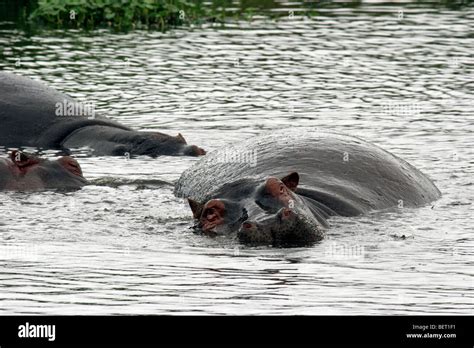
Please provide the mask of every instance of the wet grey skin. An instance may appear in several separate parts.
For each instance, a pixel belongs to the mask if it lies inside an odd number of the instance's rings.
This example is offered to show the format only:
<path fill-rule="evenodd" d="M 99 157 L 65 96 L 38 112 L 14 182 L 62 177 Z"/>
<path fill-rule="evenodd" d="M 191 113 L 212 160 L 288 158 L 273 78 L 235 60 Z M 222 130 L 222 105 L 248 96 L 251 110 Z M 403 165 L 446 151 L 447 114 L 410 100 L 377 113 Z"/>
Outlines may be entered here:
<path fill-rule="evenodd" d="M 130 156 L 147 155 L 153 157 L 162 155 L 181 156 L 198 156 L 206 154 L 204 150 L 194 145 L 188 145 L 182 135 L 172 136 L 158 132 L 147 132 L 137 131 L 103 116 L 92 113 L 83 107 L 83 112 L 78 112 L 80 103 L 70 97 L 51 88 L 39 82 L 12 73 L 0 72 L 0 146 L 15 148 L 30 147 L 64 150 L 67 154 L 71 148 L 89 147 L 93 155 L 104 156 Z M 77 115 L 62 116 L 67 110 L 59 111 L 59 105 L 78 106 L 73 108 Z"/>
<path fill-rule="evenodd" d="M 194 216 L 198 217 L 193 229 L 198 233 L 203 233 L 210 236 L 223 235 L 235 235 L 243 243 L 252 245 L 271 244 L 275 246 L 293 246 L 311 244 L 324 238 L 324 229 L 328 227 L 326 220 L 328 214 L 316 207 L 309 208 L 303 199 L 286 187 L 285 191 L 289 196 L 289 202 L 283 202 L 274 197 L 267 189 L 266 182 L 274 181 L 283 186 L 291 177 L 298 182 L 298 173 L 293 173 L 280 180 L 273 178 L 267 178 L 270 180 L 259 180 L 245 179 L 224 185 L 204 201 L 213 203 L 213 199 L 223 203 L 225 207 L 225 214 L 223 214 L 223 223 L 211 228 L 206 228 L 203 218 L 209 213 L 205 210 L 210 206 L 202 206 L 198 203 L 190 201 Z"/>
<path fill-rule="evenodd" d="M 87 180 L 83 177 L 81 168 L 78 162 L 74 159 L 68 156 L 62 157 L 55 160 L 49 160 L 30 155 L 17 151 L 13 151 L 10 158 L 0 158 L 0 190 L 9 191 L 31 191 L 54 190 L 67 191 L 80 189 L 87 184 Z"/>
<path fill-rule="evenodd" d="M 336 133 L 297 128 L 273 132 L 247 140 L 236 146 L 231 146 L 210 153 L 183 173 L 175 186 L 175 196 L 187 198 L 196 222 L 194 228 L 197 232 L 212 236 L 217 235 L 235 236 L 240 242 L 253 245 L 298 246 L 310 245 L 324 238 L 330 216 L 355 216 L 378 210 L 415 207 L 425 205 L 439 198 L 442 194 L 429 178 L 407 162 L 371 143 L 356 137 Z M 250 159 L 245 162 L 240 159 Z"/>

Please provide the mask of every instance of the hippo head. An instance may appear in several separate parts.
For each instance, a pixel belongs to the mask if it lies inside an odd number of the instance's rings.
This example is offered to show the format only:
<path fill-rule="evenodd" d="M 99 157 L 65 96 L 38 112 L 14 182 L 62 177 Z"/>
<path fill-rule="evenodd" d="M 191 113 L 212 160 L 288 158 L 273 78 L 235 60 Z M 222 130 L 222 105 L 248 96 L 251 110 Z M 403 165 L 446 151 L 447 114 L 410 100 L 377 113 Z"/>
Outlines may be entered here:
<path fill-rule="evenodd" d="M 171 136 L 156 132 L 151 132 L 153 133 L 148 133 L 148 140 L 140 144 L 143 149 L 143 153 L 154 157 L 158 154 L 169 155 L 177 155 L 198 156 L 202 156 L 206 154 L 206 151 L 199 147 L 195 145 L 188 145 L 187 142 L 181 133 L 176 136 Z M 146 134 L 144 131 L 142 134 Z"/>
<path fill-rule="evenodd" d="M 147 155 L 152 157 L 156 157 L 160 155 L 165 155 L 174 156 L 178 155 L 195 156 L 202 156 L 206 154 L 206 151 L 195 145 L 188 145 L 187 142 L 181 133 L 176 136 L 169 136 L 169 135 L 157 132 L 129 132 L 124 134 L 124 138 L 117 137 L 114 139 L 121 142 L 122 144 L 116 146 L 113 151 L 113 155 L 122 155 L 126 153 L 131 153 L 139 155 Z"/>
<path fill-rule="evenodd" d="M 87 180 L 83 177 L 81 168 L 76 160 L 68 156 L 62 157 L 57 160 L 52 161 L 23 153 L 19 151 L 12 151 L 9 163 L 0 162 L 0 166 L 3 166 L 2 171 L 6 171 L 6 175 L 4 175 L 4 179 L 3 187 L 12 190 L 29 190 L 60 189 L 68 190 L 80 188 L 86 184 Z"/>
<path fill-rule="evenodd" d="M 201 203 L 188 199 L 191 208 L 196 221 L 195 230 L 211 236 L 236 232 L 239 240 L 244 243 L 253 245 L 264 244 L 287 246 L 307 245 L 322 239 L 325 225 L 315 211 L 308 206 L 308 202 L 295 192 L 299 182 L 299 174 L 294 172 L 281 179 L 272 176 L 261 180 L 243 179 L 232 183 L 226 184 L 216 191 L 208 201 Z"/>

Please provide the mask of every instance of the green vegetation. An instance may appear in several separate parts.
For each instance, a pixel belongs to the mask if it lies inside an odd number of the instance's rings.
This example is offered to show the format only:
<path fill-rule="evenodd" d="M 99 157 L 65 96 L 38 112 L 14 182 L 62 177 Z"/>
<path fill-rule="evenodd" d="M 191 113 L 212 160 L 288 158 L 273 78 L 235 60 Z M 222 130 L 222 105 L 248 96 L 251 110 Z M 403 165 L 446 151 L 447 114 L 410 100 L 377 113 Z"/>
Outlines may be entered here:
<path fill-rule="evenodd" d="M 45 25 L 49 27 L 68 28 L 81 28 L 90 29 L 100 27 L 111 27 L 118 30 L 126 30 L 134 28 L 151 28 L 165 30 L 169 27 L 199 22 L 205 20 L 217 19 L 218 14 L 214 7 L 204 7 L 201 0 L 197 1 L 179 0 L 38 0 L 37 5 L 29 17 L 29 21 Z"/>
<path fill-rule="evenodd" d="M 120 31 L 124 31 L 136 28 L 141 29 L 165 30 L 176 26 L 214 22 L 223 23 L 229 20 L 248 20 L 257 15 L 276 18 L 286 13 L 273 11 L 283 5 L 276 0 L 241 0 L 237 1 L 229 0 L 0 0 L 0 19 L 12 20 L 18 24 L 29 29 L 48 28 L 64 29 L 69 28 L 86 29 L 109 28 Z M 305 3 L 301 3 L 299 14 L 303 15 L 313 11 L 310 6 Z M 330 0 L 322 0 L 313 4 L 323 5 Z"/>
<path fill-rule="evenodd" d="M 164 31 L 172 27 L 210 22 L 223 23 L 230 20 L 247 20 L 256 15 L 272 18 L 288 15 L 288 5 L 276 0 L 240 0 L 236 1 L 228 0 L 0 0 L 0 20 L 12 21 L 28 29 L 49 28 L 65 29 L 69 28 L 86 29 L 109 28 L 119 31 L 124 31 L 136 28 L 158 30 Z M 343 1 L 321 0 L 307 1 L 301 0 L 294 3 L 295 15 L 302 16 L 313 16 L 318 14 L 318 10 L 324 8 L 328 9 L 344 7 L 354 8 L 363 6 L 361 0 L 349 0 Z M 414 0 L 402 6 L 420 6 L 437 7 L 453 9 L 461 9 L 472 4 L 473 0 L 441 0 L 437 2 L 422 0 Z M 402 7 L 398 2 L 390 4 L 387 0 L 386 6 Z"/>

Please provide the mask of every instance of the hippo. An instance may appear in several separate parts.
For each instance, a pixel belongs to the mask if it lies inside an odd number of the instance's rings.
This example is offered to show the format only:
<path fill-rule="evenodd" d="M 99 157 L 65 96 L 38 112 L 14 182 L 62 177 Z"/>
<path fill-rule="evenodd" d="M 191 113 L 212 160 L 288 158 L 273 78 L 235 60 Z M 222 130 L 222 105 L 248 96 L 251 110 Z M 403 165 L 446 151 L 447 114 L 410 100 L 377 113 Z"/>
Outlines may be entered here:
<path fill-rule="evenodd" d="M 88 183 L 83 176 L 81 168 L 79 164 L 74 158 L 67 156 L 61 157 L 56 160 L 50 160 L 31 155 L 18 151 L 13 151 L 9 158 L 0 158 L 0 190 L 13 191 L 28 191 L 49 190 L 53 189 L 58 190 L 74 190 L 79 189 Z"/>
<path fill-rule="evenodd" d="M 425 205 L 439 198 L 442 194 L 430 179 L 409 163 L 371 143 L 356 137 L 338 133 L 295 128 L 277 131 L 246 140 L 238 145 L 220 149 L 205 156 L 184 172 L 176 183 L 174 192 L 177 197 L 187 198 L 195 221 L 194 232 L 210 236 L 233 235 L 240 243 L 255 245 L 293 246 L 310 245 L 323 239 L 329 226 L 328 219 L 333 216 L 355 216 L 373 211 L 401 207 L 415 207 Z"/>
<path fill-rule="evenodd" d="M 147 155 L 153 157 L 161 155 L 177 155 L 200 156 L 205 154 L 204 150 L 194 145 L 187 145 L 186 141 L 182 135 L 172 136 L 158 132 L 139 132 L 103 116 L 95 115 L 93 106 L 76 101 L 70 97 L 31 79 L 6 72 L 0 72 L 0 146 L 13 148 L 28 147 L 51 149 L 69 150 L 72 148 L 89 147 L 93 155 L 102 156 L 120 156 Z"/>

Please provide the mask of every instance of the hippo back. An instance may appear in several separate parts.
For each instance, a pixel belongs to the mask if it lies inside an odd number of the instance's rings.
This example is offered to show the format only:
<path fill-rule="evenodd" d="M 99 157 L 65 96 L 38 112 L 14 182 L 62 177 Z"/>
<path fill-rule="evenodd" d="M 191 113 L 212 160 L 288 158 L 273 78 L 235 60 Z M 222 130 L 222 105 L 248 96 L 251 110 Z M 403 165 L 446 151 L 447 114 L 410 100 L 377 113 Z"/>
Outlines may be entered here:
<path fill-rule="evenodd" d="M 76 129 L 89 125 L 111 125 L 124 129 L 130 129 L 104 117 L 96 116 L 92 119 L 84 116 L 56 116 L 56 103 L 77 103 L 72 98 L 49 87 L 39 82 L 34 81 L 28 78 L 5 72 L 0 72 L 0 145 L 12 147 L 30 146 L 34 147 L 57 148 L 63 139 Z"/>
<path fill-rule="evenodd" d="M 269 176 L 283 177 L 294 170 L 300 174 L 299 187 L 316 193 L 314 198 L 323 197 L 332 197 L 356 208 L 357 214 L 372 210 L 389 208 L 402 204 L 406 206 L 416 206 L 426 204 L 440 197 L 440 192 L 427 176 L 405 161 L 370 143 L 358 138 L 341 134 L 299 129 L 274 132 L 248 140 L 238 145 L 215 151 L 209 154 L 183 173 L 175 187 L 175 194 L 180 197 L 188 197 L 202 202 L 212 196 L 212 192 L 225 184 L 244 178 L 263 178 Z"/>

